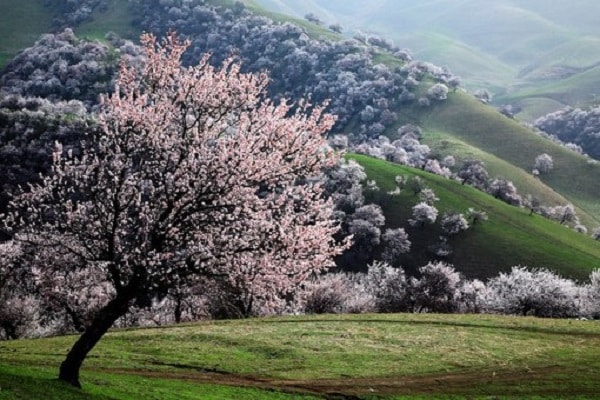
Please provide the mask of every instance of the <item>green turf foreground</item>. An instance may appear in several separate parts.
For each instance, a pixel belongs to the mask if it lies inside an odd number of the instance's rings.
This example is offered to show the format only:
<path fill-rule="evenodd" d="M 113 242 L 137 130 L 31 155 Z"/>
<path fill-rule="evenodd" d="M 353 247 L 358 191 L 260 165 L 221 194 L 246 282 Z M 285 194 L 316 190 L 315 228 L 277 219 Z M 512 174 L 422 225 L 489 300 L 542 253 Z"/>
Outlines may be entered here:
<path fill-rule="evenodd" d="M 511 398 L 515 396 L 553 398 L 596 398 L 600 390 L 600 323 L 595 321 L 555 320 L 494 316 L 402 314 L 398 315 L 299 316 L 201 323 L 171 327 L 114 331 L 106 336 L 92 352 L 84 364 L 81 391 L 65 386 L 56 380 L 57 367 L 76 337 L 70 336 L 0 343 L 0 399 L 300 399 L 323 398 L 384 399 L 419 398 Z"/>

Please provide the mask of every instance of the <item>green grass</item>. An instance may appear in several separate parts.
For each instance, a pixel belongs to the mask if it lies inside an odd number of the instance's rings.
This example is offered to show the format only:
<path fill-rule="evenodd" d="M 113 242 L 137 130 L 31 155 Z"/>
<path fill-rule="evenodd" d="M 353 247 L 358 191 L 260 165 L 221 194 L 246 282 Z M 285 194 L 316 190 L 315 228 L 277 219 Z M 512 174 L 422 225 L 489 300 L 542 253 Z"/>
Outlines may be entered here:
<path fill-rule="evenodd" d="M 528 123 L 532 123 L 541 116 L 543 116 L 555 111 L 565 108 L 565 104 L 552 99 L 541 97 L 528 97 L 515 103 L 523 109 L 516 115 L 517 119 Z"/>
<path fill-rule="evenodd" d="M 489 217 L 488 221 L 477 224 L 468 231 L 458 235 L 450 241 L 455 251 L 448 259 L 459 270 L 471 277 L 485 278 L 497 275 L 498 271 L 506 271 L 516 265 L 549 268 L 569 277 L 585 280 L 592 269 L 600 268 L 600 243 L 586 236 L 537 215 L 529 215 L 529 210 L 510 206 L 469 186 L 415 169 L 401 166 L 364 156 L 349 155 L 364 166 L 369 179 L 374 179 L 384 192 L 393 189 L 395 176 L 402 175 L 409 177 L 420 176 L 441 200 L 436 205 L 441 214 L 445 211 L 464 212 L 470 207 L 485 211 Z M 439 225 L 418 229 L 409 227 L 406 221 L 410 217 L 411 207 L 419 200 L 408 187 L 398 196 L 389 198 L 382 202 L 388 226 L 406 228 L 413 246 L 411 253 L 400 260 L 402 266 L 409 270 L 425 264 L 432 257 L 427 249 L 441 233 Z"/>
<path fill-rule="evenodd" d="M 84 372 L 82 376 L 85 381 L 85 387 L 83 391 L 67 386 L 56 379 L 56 372 L 51 368 L 25 367 L 0 365 L 0 399 L 10 399 L 79 400 L 83 399 L 94 400 L 109 400 L 120 399 L 124 400 L 153 399 L 159 400 L 200 399 L 220 400 L 237 398 L 244 399 L 266 400 L 317 399 L 313 396 L 290 394 L 268 390 L 211 384 L 205 384 L 189 382 L 184 376 L 179 379 L 137 376 L 133 371 L 131 375 L 126 374 L 106 373 L 98 371 L 90 372 Z"/>
<path fill-rule="evenodd" d="M 0 69 L 19 51 L 24 48 L 32 45 L 40 35 L 50 30 L 53 16 L 43 5 L 43 2 L 38 0 L 0 0 Z"/>
<path fill-rule="evenodd" d="M 198 399 L 227 398 L 304 399 L 300 394 L 330 396 L 334 393 L 357 398 L 423 398 L 452 396 L 539 396 L 592 398 L 600 389 L 597 372 L 600 367 L 600 327 L 596 322 L 471 315 L 365 315 L 283 317 L 236 321 L 211 322 L 163 328 L 115 331 L 106 335 L 84 363 L 82 381 L 84 388 L 81 392 L 64 386 L 54 379 L 57 367 L 76 337 L 70 336 L 0 343 L 0 399 L 10 400 L 22 398 L 69 399 Z"/>
<path fill-rule="evenodd" d="M 500 90 L 513 81 L 517 72 L 515 68 L 483 52 L 478 48 L 450 36 L 432 32 L 419 32 L 398 38 L 398 43 L 404 43 L 407 39 L 411 43 L 410 47 L 415 53 L 416 58 L 422 60 L 435 60 L 435 65 L 447 65 L 453 73 L 463 78 L 465 86 L 472 90 L 487 88 L 495 92 Z M 393 31 L 388 32 L 393 37 Z"/>
<path fill-rule="evenodd" d="M 500 98 L 507 102 L 516 101 L 532 97 L 540 97 L 545 98 L 574 106 L 584 106 L 597 102 L 600 91 L 600 67 L 597 66 L 583 71 L 567 78 L 553 81 L 544 81 L 533 84 L 526 85 L 508 96 Z"/>
<path fill-rule="evenodd" d="M 276 22 L 282 23 L 289 22 L 302 28 L 304 28 L 308 35 L 313 38 L 324 38 L 332 40 L 340 40 L 342 36 L 329 30 L 326 25 L 318 25 L 310 22 L 304 19 L 297 18 L 276 12 L 270 11 L 258 4 L 257 0 L 245 0 L 246 7 L 253 13 L 264 16 Z"/>
<path fill-rule="evenodd" d="M 428 109 L 410 108 L 401 111 L 408 121 L 418 123 L 425 130 L 425 140 L 431 143 L 437 138 L 446 137 L 449 143 L 456 142 L 461 143 L 484 154 L 489 154 L 494 157 L 482 157 L 484 161 L 495 167 L 492 171 L 492 176 L 500 176 L 516 182 L 527 182 L 534 164 L 535 157 L 543 152 L 553 156 L 555 168 L 539 180 L 547 187 L 543 191 L 540 185 L 517 185 L 521 193 L 532 193 L 548 203 L 553 203 L 556 196 L 548 194 L 553 191 L 578 207 L 581 221 L 590 228 L 600 225 L 600 182 L 596 177 L 600 175 L 600 166 L 590 164 L 586 158 L 565 149 L 537 135 L 517 121 L 504 117 L 491 107 L 482 104 L 468 94 L 457 92 L 450 95 L 447 101 L 439 103 Z M 503 160 L 507 168 L 503 167 L 497 160 Z"/>
<path fill-rule="evenodd" d="M 138 39 L 141 32 L 139 28 L 133 25 L 133 11 L 126 1 L 118 0 L 110 0 L 106 2 L 108 7 L 103 11 L 96 9 L 92 15 L 92 19 L 75 28 L 75 33 L 80 37 L 90 40 L 104 40 L 106 33 L 111 32 L 117 33 L 121 37 L 134 40 Z"/>

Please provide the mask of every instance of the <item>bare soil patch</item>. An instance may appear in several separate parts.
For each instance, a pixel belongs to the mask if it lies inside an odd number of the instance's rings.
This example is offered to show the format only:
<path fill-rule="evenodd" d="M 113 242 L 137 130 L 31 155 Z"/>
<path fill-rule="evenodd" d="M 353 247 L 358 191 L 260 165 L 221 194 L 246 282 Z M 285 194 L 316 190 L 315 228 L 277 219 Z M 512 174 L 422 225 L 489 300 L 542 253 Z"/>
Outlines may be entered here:
<path fill-rule="evenodd" d="M 440 374 L 421 376 L 404 376 L 376 378 L 354 378 L 303 380 L 290 380 L 248 375 L 241 375 L 218 371 L 180 367 L 182 371 L 165 372 L 157 371 L 102 369 L 103 372 L 134 375 L 152 378 L 181 380 L 190 382 L 254 388 L 292 393 L 314 394 L 329 399 L 355 399 L 365 395 L 418 395 L 455 394 L 504 395 L 519 394 L 518 390 L 511 394 L 512 389 L 532 382 L 541 383 L 548 382 L 548 389 L 542 393 L 536 392 L 536 395 L 560 395 L 562 391 L 558 389 L 563 386 L 556 378 L 557 374 L 568 376 L 569 371 L 559 367 L 547 367 L 534 370 L 513 371 L 507 372 L 482 371 L 463 373 Z M 485 387 L 489 385 L 502 388 L 502 393 L 486 393 Z M 596 394 L 591 387 L 590 393 L 576 393 L 583 396 Z M 479 392 L 473 394 L 473 387 L 480 388 Z"/>

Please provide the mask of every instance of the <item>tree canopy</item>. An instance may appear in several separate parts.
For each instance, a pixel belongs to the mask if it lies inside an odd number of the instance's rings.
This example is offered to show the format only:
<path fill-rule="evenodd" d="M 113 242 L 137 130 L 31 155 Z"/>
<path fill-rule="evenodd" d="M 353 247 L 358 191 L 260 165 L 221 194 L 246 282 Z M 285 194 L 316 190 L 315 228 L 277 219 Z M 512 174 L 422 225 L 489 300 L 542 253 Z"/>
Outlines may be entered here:
<path fill-rule="evenodd" d="M 254 296 L 266 303 L 291 292 L 297 284 L 333 265 L 333 258 L 345 248 L 331 237 L 338 229 L 331 202 L 325 195 L 320 171 L 337 163 L 339 155 L 327 147 L 324 135 L 336 121 L 333 116 L 306 102 L 290 104 L 283 100 L 275 104 L 266 99 L 267 75 L 241 73 L 239 65 L 228 58 L 220 69 L 210 65 L 205 55 L 195 67 L 182 67 L 180 58 L 190 43 L 179 41 L 173 32 L 160 44 L 153 35 L 141 36 L 147 62 L 141 67 L 123 63 L 112 94 L 102 96 L 97 133 L 89 133 L 80 154 L 74 154 L 57 143 L 54 150 L 52 171 L 41 183 L 15 195 L 4 218 L 5 227 L 26 255 L 34 253 L 47 258 L 40 268 L 77 271 L 101 268 L 103 278 L 115 292 L 94 315 L 90 324 L 61 365 L 60 378 L 79 387 L 79 370 L 88 352 L 117 319 L 126 313 L 133 303 L 139 304 L 176 286 L 204 277 L 234 282 L 242 280 Z"/>

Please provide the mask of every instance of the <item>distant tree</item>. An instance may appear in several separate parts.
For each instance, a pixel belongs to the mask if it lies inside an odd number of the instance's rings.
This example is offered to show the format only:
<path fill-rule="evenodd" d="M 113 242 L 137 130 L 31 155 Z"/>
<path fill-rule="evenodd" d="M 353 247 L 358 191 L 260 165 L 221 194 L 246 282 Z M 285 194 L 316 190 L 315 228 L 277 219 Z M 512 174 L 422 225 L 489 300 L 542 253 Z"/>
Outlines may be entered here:
<path fill-rule="evenodd" d="M 343 26 L 338 23 L 333 23 L 335 24 L 330 24 L 328 28 L 333 32 L 341 34 L 343 31 Z"/>
<path fill-rule="evenodd" d="M 412 190 L 415 195 L 419 195 L 422 191 L 422 190 L 426 188 L 423 179 L 418 176 L 414 176 L 414 177 L 410 179 L 410 186 Z M 435 193 L 434 196 L 435 198 Z"/>
<path fill-rule="evenodd" d="M 462 80 L 460 77 L 456 76 L 453 76 L 447 80 L 447 84 L 450 89 L 454 92 L 459 88 L 462 82 Z"/>
<path fill-rule="evenodd" d="M 489 103 L 492 99 L 492 94 L 486 89 L 479 89 L 475 91 L 473 95 L 479 100 L 483 103 L 485 104 Z"/>
<path fill-rule="evenodd" d="M 412 218 L 408 221 L 411 226 L 418 226 L 422 227 L 426 224 L 431 224 L 435 223 L 438 215 L 438 211 L 435 207 L 428 204 L 424 202 L 420 202 L 412 208 Z"/>
<path fill-rule="evenodd" d="M 486 302 L 488 295 L 488 290 L 486 285 L 482 281 L 475 279 L 471 281 L 463 279 L 459 289 L 458 307 L 457 312 L 464 313 L 478 313 L 487 312 L 487 306 Z"/>
<path fill-rule="evenodd" d="M 596 159 L 600 159 L 600 138 L 598 134 L 600 131 L 600 108 L 597 104 L 585 109 L 568 107 L 539 118 L 534 122 L 535 126 L 539 129 L 564 143 L 568 143 L 580 147 L 583 151 Z M 577 152 L 577 148 L 570 147 Z"/>
<path fill-rule="evenodd" d="M 463 231 L 468 230 L 469 224 L 467 220 L 463 214 L 459 213 L 446 213 L 442 216 L 441 223 L 442 229 L 446 235 L 451 236 L 455 235 Z"/>
<path fill-rule="evenodd" d="M 517 193 L 517 189 L 512 182 L 502 178 L 496 178 L 489 184 L 488 191 L 494 197 L 514 206 L 519 206 L 522 204 L 522 200 L 521 196 Z"/>
<path fill-rule="evenodd" d="M 510 104 L 508 105 L 504 105 L 500 107 L 499 107 L 498 111 L 502 114 L 509 118 L 514 118 L 516 114 L 520 112 L 521 110 L 520 108 Z"/>
<path fill-rule="evenodd" d="M 438 160 L 431 158 L 427 160 L 422 168 L 426 171 L 434 174 L 448 178 L 452 176 L 450 169 L 440 164 Z"/>
<path fill-rule="evenodd" d="M 327 194 L 332 197 L 337 210 L 347 214 L 351 214 L 358 208 L 364 205 L 364 197 L 362 187 L 362 183 L 367 177 L 363 167 L 353 160 L 349 160 L 341 159 L 339 163 L 335 166 L 326 170 L 326 175 L 325 186 Z"/>
<path fill-rule="evenodd" d="M 442 101 L 447 99 L 448 93 L 449 92 L 448 88 L 445 84 L 439 83 L 437 83 L 428 89 L 427 94 L 428 99 L 429 99 L 433 101 Z"/>
<path fill-rule="evenodd" d="M 307 13 L 304 17 L 306 20 L 317 25 L 322 25 L 323 23 L 323 22 L 316 14 L 312 13 Z"/>
<path fill-rule="evenodd" d="M 331 273 L 320 277 L 313 281 L 308 282 L 301 294 L 303 304 L 304 312 L 309 314 L 340 313 L 345 311 L 345 304 L 352 293 L 352 288 L 349 279 L 345 274 L 337 273 Z"/>
<path fill-rule="evenodd" d="M 597 270 L 592 271 L 589 277 L 589 281 L 583 288 L 584 295 L 583 314 L 589 317 L 596 319 L 600 319 L 600 269 L 595 269 Z"/>
<path fill-rule="evenodd" d="M 441 163 L 442 163 L 442 165 L 448 168 L 454 167 L 456 165 L 456 161 L 454 157 L 455 156 L 449 155 L 444 157 Z"/>
<path fill-rule="evenodd" d="M 487 213 L 481 210 L 477 210 L 473 208 L 469 208 L 466 213 L 466 218 L 471 221 L 471 225 L 475 225 L 480 222 L 487 221 L 488 217 Z"/>
<path fill-rule="evenodd" d="M 539 199 L 535 196 L 531 195 L 527 195 L 523 200 L 523 202 L 524 206 L 530 209 L 530 214 L 528 215 L 532 215 L 535 212 L 539 212 L 540 210 L 541 203 Z"/>
<path fill-rule="evenodd" d="M 547 173 L 548 172 L 553 169 L 554 165 L 553 160 L 551 156 L 545 153 L 538 155 L 535 159 L 534 169 L 538 170 L 541 174 Z"/>
<path fill-rule="evenodd" d="M 0 244 L 0 340 L 12 340 L 24 336 L 34 323 L 38 322 L 36 316 L 36 311 L 40 309 L 37 299 L 32 294 L 32 288 L 23 285 L 24 282 L 34 282 L 33 275 L 29 269 L 24 268 L 20 259 L 23 253 L 22 246 L 13 241 L 8 241 Z"/>
<path fill-rule="evenodd" d="M 577 316 L 579 312 L 576 301 L 578 294 L 577 285 L 572 281 L 561 277 L 546 269 L 529 270 L 525 267 L 513 267 L 510 273 L 502 273 L 488 282 L 489 295 L 488 306 L 494 311 L 509 314 L 529 315 L 541 317 L 570 317 Z"/>
<path fill-rule="evenodd" d="M 488 184 L 488 173 L 485 167 L 483 162 L 479 160 L 466 160 L 463 164 L 458 173 L 458 176 L 461 180 L 461 184 L 465 184 L 468 183 L 477 188 L 481 189 L 485 189 Z"/>
<path fill-rule="evenodd" d="M 420 191 L 419 196 L 420 200 L 432 206 L 434 205 L 434 203 L 440 200 L 432 189 L 425 187 Z"/>
<path fill-rule="evenodd" d="M 333 125 L 334 117 L 323 113 L 323 108 L 300 103 L 295 110 L 286 102 L 274 104 L 264 100 L 267 78 L 263 75 L 241 74 L 239 66 L 228 60 L 220 70 L 211 67 L 206 56 L 196 67 L 182 68 L 180 58 L 188 45 L 170 34 L 160 46 L 152 35 L 142 35 L 147 61 L 142 69 L 123 64 L 113 94 L 102 98 L 98 119 L 102 134 L 89 139 L 80 157 L 62 154 L 59 148 L 55 149 L 52 172 L 41 184 L 14 196 L 8 215 L 3 215 L 4 226 L 17 242 L 25 244 L 29 254 L 44 254 L 48 248 L 54 249 L 55 259 L 43 266 L 49 270 L 102 268 L 105 281 L 116 293 L 93 317 L 88 327 L 69 352 L 60 369 L 59 379 L 79 387 L 79 370 L 88 353 L 117 319 L 125 315 L 134 303 L 143 304 L 154 295 L 164 294 L 173 286 L 202 275 L 214 279 L 238 279 L 246 273 L 246 265 L 252 265 L 252 292 L 262 297 L 287 295 L 310 276 L 333 265 L 332 258 L 344 249 L 331 238 L 338 229 L 332 213 L 332 204 L 323 197 L 323 187 L 312 178 L 337 162 L 339 155 L 326 149 L 324 134 Z"/>
<path fill-rule="evenodd" d="M 415 312 L 423 312 L 452 313 L 457 311 L 459 307 L 460 289 L 462 279 L 460 275 L 452 266 L 442 262 L 432 262 L 418 269 L 419 274 L 418 278 L 414 277 L 410 279 L 408 288 L 413 310 Z"/>
<path fill-rule="evenodd" d="M 411 247 L 411 243 L 408 235 L 403 228 L 397 228 L 395 229 L 387 229 L 382 236 L 383 242 L 385 247 L 382 256 L 383 260 L 391 264 L 395 263 L 400 255 L 409 252 Z"/>
<path fill-rule="evenodd" d="M 402 312 L 408 310 L 407 295 L 407 280 L 405 272 L 402 268 L 394 268 L 385 262 L 375 261 L 368 266 L 368 271 L 364 279 L 364 284 L 366 289 L 374 298 L 377 311 L 386 313 L 395 312 Z"/>
<path fill-rule="evenodd" d="M 343 150 L 347 149 L 348 145 L 348 137 L 349 136 L 337 134 L 339 135 L 334 135 L 329 139 L 329 143 L 331 147 L 337 150 Z"/>
<path fill-rule="evenodd" d="M 572 204 L 566 204 L 553 207 L 546 208 L 542 215 L 559 222 L 561 225 L 569 223 L 578 224 L 579 220 L 574 207 Z"/>
<path fill-rule="evenodd" d="M 353 235 L 353 245 L 350 251 L 358 253 L 360 257 L 365 257 L 377 246 L 381 243 L 381 228 L 385 223 L 385 217 L 380 206 L 373 204 L 368 204 L 359 208 L 352 214 L 348 216 L 347 229 L 349 233 Z"/>
<path fill-rule="evenodd" d="M 420 107 L 426 108 L 431 106 L 431 102 L 429 98 L 425 97 L 420 97 L 417 102 Z"/>

